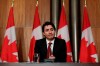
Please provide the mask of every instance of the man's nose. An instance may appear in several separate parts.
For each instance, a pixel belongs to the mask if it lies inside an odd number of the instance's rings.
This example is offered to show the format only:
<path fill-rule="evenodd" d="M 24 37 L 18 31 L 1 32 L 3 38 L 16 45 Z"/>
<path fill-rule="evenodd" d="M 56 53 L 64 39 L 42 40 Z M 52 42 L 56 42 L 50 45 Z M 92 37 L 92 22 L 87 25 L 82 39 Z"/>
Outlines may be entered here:
<path fill-rule="evenodd" d="M 49 33 L 52 33 L 51 29 L 50 31 L 49 29 Z"/>

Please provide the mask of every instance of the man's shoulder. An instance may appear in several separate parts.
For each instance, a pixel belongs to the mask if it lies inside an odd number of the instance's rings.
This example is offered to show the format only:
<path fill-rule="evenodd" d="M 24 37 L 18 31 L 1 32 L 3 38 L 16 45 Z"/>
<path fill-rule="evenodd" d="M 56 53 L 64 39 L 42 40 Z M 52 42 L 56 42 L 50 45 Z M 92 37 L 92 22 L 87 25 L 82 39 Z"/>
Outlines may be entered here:
<path fill-rule="evenodd" d="M 55 37 L 55 40 L 60 41 L 64 41 L 66 40 Z"/>
<path fill-rule="evenodd" d="M 55 43 L 60 45 L 61 46 L 65 46 L 66 44 L 65 40 L 63 40 L 65 39 L 55 38 Z"/>
<path fill-rule="evenodd" d="M 55 40 L 56 42 L 61 43 L 65 43 L 65 40 L 63 39 L 57 38 L 56 36 Z"/>
<path fill-rule="evenodd" d="M 45 41 L 45 38 L 40 39 L 36 40 L 38 42 Z"/>

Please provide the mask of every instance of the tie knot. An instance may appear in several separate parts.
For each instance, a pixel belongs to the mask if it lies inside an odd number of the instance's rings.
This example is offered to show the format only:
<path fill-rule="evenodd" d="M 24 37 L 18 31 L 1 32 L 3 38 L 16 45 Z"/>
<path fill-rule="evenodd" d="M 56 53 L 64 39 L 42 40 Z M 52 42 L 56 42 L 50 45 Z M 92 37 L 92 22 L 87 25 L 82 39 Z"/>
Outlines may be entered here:
<path fill-rule="evenodd" d="M 48 44 L 51 45 L 53 43 L 49 42 Z"/>

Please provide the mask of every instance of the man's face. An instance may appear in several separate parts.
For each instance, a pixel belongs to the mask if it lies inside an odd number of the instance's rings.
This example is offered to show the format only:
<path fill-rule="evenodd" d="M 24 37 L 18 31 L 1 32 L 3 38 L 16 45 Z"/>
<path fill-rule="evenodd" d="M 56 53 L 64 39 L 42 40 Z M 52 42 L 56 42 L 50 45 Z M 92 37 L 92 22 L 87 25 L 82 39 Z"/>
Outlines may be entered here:
<path fill-rule="evenodd" d="M 44 27 L 44 30 L 43 35 L 49 40 L 55 39 L 54 38 L 55 34 L 55 30 L 54 29 L 51 25 L 48 25 Z"/>

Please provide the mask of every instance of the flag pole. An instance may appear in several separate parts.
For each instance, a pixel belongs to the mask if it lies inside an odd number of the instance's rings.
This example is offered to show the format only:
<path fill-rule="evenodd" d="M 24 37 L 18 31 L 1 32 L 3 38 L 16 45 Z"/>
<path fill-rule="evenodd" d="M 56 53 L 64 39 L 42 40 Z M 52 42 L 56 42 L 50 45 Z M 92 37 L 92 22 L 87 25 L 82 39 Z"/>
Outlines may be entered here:
<path fill-rule="evenodd" d="M 87 0 L 85 0 L 85 7 L 87 7 Z"/>
<path fill-rule="evenodd" d="M 38 0 L 37 0 L 36 5 L 37 7 L 38 5 Z"/>
<path fill-rule="evenodd" d="M 14 5 L 14 0 L 12 0 L 12 8 Z"/>
<path fill-rule="evenodd" d="M 63 7 L 64 5 L 64 0 L 63 1 Z"/>

